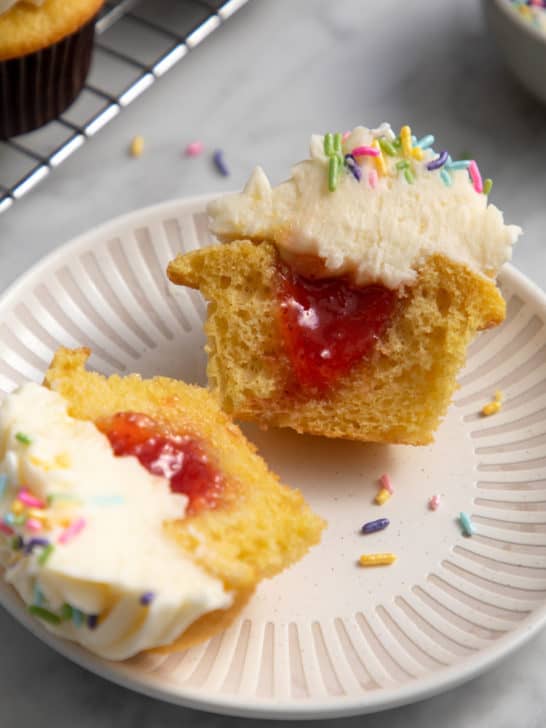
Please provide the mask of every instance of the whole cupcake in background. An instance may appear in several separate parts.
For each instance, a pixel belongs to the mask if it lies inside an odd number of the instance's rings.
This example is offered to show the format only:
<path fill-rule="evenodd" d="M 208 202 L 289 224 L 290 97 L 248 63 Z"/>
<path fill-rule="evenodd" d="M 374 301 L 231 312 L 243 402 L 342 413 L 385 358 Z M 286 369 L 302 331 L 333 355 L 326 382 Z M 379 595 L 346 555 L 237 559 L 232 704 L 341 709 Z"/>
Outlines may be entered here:
<path fill-rule="evenodd" d="M 81 90 L 88 74 L 93 44 L 95 19 L 105 0 L 0 0 L 0 116 L 0 138 L 4 139 L 34 130 L 60 115 L 75 99 Z"/>

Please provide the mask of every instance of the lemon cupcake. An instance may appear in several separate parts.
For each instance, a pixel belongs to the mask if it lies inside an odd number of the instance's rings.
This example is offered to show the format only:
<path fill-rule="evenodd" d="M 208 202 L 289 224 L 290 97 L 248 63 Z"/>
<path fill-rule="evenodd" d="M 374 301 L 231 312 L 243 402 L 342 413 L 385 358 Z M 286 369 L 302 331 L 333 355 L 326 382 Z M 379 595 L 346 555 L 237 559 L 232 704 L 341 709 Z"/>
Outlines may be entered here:
<path fill-rule="evenodd" d="M 0 138 L 7 138 L 36 129 L 62 113 L 74 100 L 82 88 L 89 69 L 94 35 L 94 21 L 105 0 L 73 0 L 69 3 L 59 0 L 0 0 L 0 124 Z"/>

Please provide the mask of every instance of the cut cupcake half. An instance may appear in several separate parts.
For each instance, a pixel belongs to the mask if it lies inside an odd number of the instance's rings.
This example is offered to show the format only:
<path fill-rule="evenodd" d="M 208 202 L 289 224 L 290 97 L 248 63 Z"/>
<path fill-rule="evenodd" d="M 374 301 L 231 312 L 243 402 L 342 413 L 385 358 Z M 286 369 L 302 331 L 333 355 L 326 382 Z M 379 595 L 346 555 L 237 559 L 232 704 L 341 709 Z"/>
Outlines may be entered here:
<path fill-rule="evenodd" d="M 5 399 L 0 408 L 1 449 L 0 453 L 2 561 L 6 578 L 18 592 L 30 611 L 49 629 L 109 659 L 122 660 L 149 649 L 183 649 L 208 638 L 232 622 L 262 579 L 275 575 L 303 556 L 319 539 L 325 522 L 310 511 L 299 492 L 283 486 L 206 390 L 164 378 L 145 380 L 136 375 L 105 377 L 85 370 L 88 350 L 59 350 L 42 385 L 27 384 Z"/>
<path fill-rule="evenodd" d="M 219 199 L 208 207 L 212 231 L 224 244 L 180 255 L 167 268 L 171 282 L 199 289 L 209 302 L 206 324 L 209 384 L 224 409 L 234 417 L 335 438 L 420 445 L 430 443 L 456 388 L 456 376 L 465 360 L 467 347 L 478 331 L 502 323 L 506 307 L 495 281 L 495 273 L 508 257 L 520 228 L 504 225 L 501 212 L 488 202 L 477 166 L 472 160 L 453 161 L 447 153 L 431 150 L 432 136 L 417 140 L 405 126 L 397 137 L 386 124 L 376 130 L 359 127 L 349 134 L 311 138 L 311 159 L 297 165 L 290 180 L 273 189 L 258 167 L 243 193 Z"/>

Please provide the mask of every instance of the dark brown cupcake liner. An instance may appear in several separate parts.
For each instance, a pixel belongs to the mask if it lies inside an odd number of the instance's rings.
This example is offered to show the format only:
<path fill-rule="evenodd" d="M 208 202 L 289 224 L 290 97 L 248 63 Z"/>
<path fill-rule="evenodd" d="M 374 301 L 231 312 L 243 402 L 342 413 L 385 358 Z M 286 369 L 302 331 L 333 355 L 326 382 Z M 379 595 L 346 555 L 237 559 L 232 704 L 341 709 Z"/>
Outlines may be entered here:
<path fill-rule="evenodd" d="M 5 139 L 34 130 L 61 115 L 70 105 L 81 91 L 89 70 L 93 46 L 95 17 L 77 31 L 54 44 L 34 53 L 0 62 L 0 139 Z"/>

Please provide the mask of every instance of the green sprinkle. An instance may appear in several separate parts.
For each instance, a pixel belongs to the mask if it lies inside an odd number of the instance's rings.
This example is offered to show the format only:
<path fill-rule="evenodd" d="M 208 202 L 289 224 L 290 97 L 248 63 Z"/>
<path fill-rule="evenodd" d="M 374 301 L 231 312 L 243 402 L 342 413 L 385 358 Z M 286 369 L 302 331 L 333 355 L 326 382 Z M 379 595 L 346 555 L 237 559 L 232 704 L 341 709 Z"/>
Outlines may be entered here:
<path fill-rule="evenodd" d="M 404 171 L 404 175 L 406 180 L 409 184 L 413 184 L 414 180 L 414 175 L 410 168 L 406 168 Z"/>
<path fill-rule="evenodd" d="M 40 566 L 44 566 L 54 550 L 54 545 L 50 544 L 45 547 L 38 558 L 38 563 Z"/>
<path fill-rule="evenodd" d="M 28 606 L 28 611 L 35 616 L 39 618 L 52 624 L 58 624 L 61 622 L 61 618 L 56 614 L 42 607 L 34 605 Z"/>
<path fill-rule="evenodd" d="M 396 150 L 392 143 L 387 140 L 388 139 L 383 138 L 379 138 L 379 144 L 381 149 L 386 155 L 391 156 L 396 156 Z"/>
<path fill-rule="evenodd" d="M 23 525 L 25 524 L 27 520 L 27 516 L 24 514 L 20 514 L 13 517 L 13 525 Z"/>
<path fill-rule="evenodd" d="M 73 608 L 70 604 L 66 603 L 64 603 L 61 608 L 61 618 L 64 620 L 72 620 L 73 614 Z"/>
<path fill-rule="evenodd" d="M 489 195 L 493 186 L 493 181 L 491 178 L 487 178 L 484 180 L 483 187 L 483 194 L 485 195 Z"/>
<path fill-rule="evenodd" d="M 395 149 L 398 150 L 401 148 L 401 140 L 400 136 L 398 136 L 393 140 L 392 144 Z"/>
<path fill-rule="evenodd" d="M 80 498 L 72 494 L 66 493 L 54 493 L 47 496 L 46 501 L 48 506 L 52 505 L 55 501 L 65 501 L 81 503 L 82 502 Z"/>
<path fill-rule="evenodd" d="M 342 152 L 342 134 L 338 132 L 334 135 L 333 142 L 333 150 L 336 154 Z"/>
<path fill-rule="evenodd" d="M 328 181 L 328 187 L 331 192 L 336 190 L 339 172 L 340 166 L 339 159 L 336 155 L 329 158 Z"/>
<path fill-rule="evenodd" d="M 330 156 L 334 151 L 334 139 L 332 133 L 327 133 L 324 137 L 324 151 L 325 155 Z"/>
<path fill-rule="evenodd" d="M 408 169 L 410 165 L 409 161 L 405 160 L 400 161 L 396 163 L 396 168 L 399 170 L 404 170 Z"/>
<path fill-rule="evenodd" d="M 22 444 L 29 446 L 32 442 L 32 439 L 27 435 L 21 432 L 17 432 L 15 435 L 16 440 Z"/>

